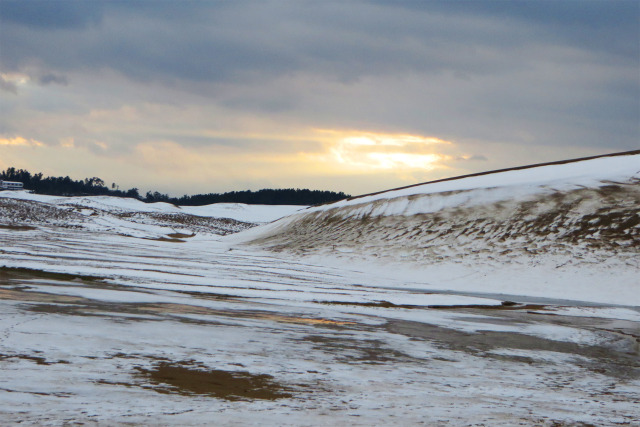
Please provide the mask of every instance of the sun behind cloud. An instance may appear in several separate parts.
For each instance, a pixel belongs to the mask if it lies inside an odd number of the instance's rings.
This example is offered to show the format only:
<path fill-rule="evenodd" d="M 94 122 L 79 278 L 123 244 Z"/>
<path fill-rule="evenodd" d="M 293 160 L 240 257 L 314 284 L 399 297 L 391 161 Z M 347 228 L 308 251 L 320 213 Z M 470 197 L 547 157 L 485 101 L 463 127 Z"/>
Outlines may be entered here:
<path fill-rule="evenodd" d="M 438 138 L 407 134 L 395 134 L 353 131 L 318 130 L 324 135 L 328 150 L 336 162 L 345 168 L 357 170 L 392 170 L 405 171 L 409 169 L 431 170 L 439 166 L 440 163 L 451 157 L 440 153 L 437 146 L 451 145 L 451 142 Z"/>

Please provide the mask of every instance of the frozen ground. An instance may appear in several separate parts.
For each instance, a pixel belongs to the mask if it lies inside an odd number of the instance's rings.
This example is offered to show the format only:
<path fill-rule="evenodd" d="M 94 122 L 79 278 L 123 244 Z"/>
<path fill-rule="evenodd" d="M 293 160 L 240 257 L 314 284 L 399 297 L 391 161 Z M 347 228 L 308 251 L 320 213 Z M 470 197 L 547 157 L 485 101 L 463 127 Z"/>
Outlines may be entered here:
<path fill-rule="evenodd" d="M 492 238 L 469 238 L 479 255 L 456 258 L 452 244 L 441 234 L 435 236 L 436 248 L 454 259 L 427 260 L 414 243 L 422 239 L 420 232 L 404 242 L 410 249 L 398 256 L 399 237 L 386 234 L 387 248 L 374 228 L 363 228 L 360 235 L 323 243 L 322 232 L 334 233 L 331 223 L 303 221 L 316 210 L 342 215 L 341 228 L 355 234 L 345 212 L 314 208 L 275 223 L 227 236 L 222 236 L 267 221 L 263 208 L 240 207 L 246 217 L 222 220 L 164 205 L 140 206 L 135 202 L 104 198 L 64 199 L 0 192 L 0 420 L 8 425 L 250 425 L 640 425 L 640 298 L 634 224 L 627 228 L 632 244 L 612 245 L 619 237 L 570 244 L 554 233 L 536 237 L 540 254 L 513 253 L 513 240 L 500 242 L 512 251 L 489 259 L 487 245 L 499 243 L 499 225 Z M 638 211 L 592 197 L 597 207 L 632 217 Z M 394 215 L 380 227 L 398 229 L 401 215 L 412 225 L 418 214 Z M 576 209 L 557 219 L 570 228 L 580 223 Z M 633 181 L 619 179 L 627 201 L 636 194 Z M 301 231 L 309 234 L 312 226 L 318 228 L 312 244 L 302 247 Z M 453 229 L 466 210 L 444 215 Z M 585 215 L 591 214 L 584 200 L 572 193 Z M 455 209 L 454 202 L 445 198 L 445 209 Z M 533 190 L 526 200 L 539 200 Z M 215 205 L 201 209 L 217 213 Z M 347 241 L 357 237 L 360 247 Z M 288 238 L 273 232 L 286 230 Z M 601 188 L 592 182 L 586 189 Z M 611 279 L 614 270 L 621 281 Z"/>

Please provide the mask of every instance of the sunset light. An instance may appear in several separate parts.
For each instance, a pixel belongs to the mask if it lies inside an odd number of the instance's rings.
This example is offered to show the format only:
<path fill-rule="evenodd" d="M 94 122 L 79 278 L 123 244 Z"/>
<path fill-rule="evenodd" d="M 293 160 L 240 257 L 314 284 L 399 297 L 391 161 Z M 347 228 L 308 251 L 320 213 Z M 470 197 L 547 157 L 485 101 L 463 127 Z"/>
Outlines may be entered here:
<path fill-rule="evenodd" d="M 92 175 L 124 187 L 175 195 L 300 186 L 355 194 L 504 167 L 638 148 L 638 49 L 637 0 L 589 1 L 589 7 L 573 2 L 519 1 L 503 10 L 501 2 L 411 2 L 411 8 L 398 2 L 181 2 L 39 1 L 1 0 L 0 5 L 0 166 L 81 179 Z"/>
<path fill-rule="evenodd" d="M 438 138 L 406 134 L 394 134 L 363 132 L 350 132 L 328 131 L 321 131 L 331 136 L 329 151 L 337 162 L 347 168 L 365 170 L 377 169 L 390 170 L 396 169 L 404 171 L 408 168 L 412 169 L 431 170 L 435 168 L 439 162 L 449 159 L 450 156 L 438 153 L 438 146 L 447 145 L 452 145 L 452 143 Z"/>
<path fill-rule="evenodd" d="M 512 425 L 535 426 L 638 425 L 640 300 L 640 0 L 462 0 L 250 1 L 0 0 L 0 425 L 313 426 Z"/>
<path fill-rule="evenodd" d="M 38 147 L 43 146 L 43 143 L 33 139 L 28 139 L 18 136 L 17 137 L 5 138 L 0 138 L 0 146 L 36 146 Z"/>

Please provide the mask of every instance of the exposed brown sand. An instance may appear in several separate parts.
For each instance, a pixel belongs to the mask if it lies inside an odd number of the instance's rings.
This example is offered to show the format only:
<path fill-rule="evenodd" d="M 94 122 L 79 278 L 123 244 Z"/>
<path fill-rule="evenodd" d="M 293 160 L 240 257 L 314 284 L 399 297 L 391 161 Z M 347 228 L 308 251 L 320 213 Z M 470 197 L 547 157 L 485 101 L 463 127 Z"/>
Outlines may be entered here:
<path fill-rule="evenodd" d="M 163 361 L 149 369 L 137 367 L 138 376 L 145 378 L 155 384 L 151 388 L 159 393 L 189 395 L 204 395 L 228 400 L 257 399 L 272 400 L 291 397 L 290 389 L 276 382 L 272 376 L 263 374 L 258 375 L 243 371 L 209 370 L 202 366 L 189 366 L 189 362 L 171 362 Z"/>

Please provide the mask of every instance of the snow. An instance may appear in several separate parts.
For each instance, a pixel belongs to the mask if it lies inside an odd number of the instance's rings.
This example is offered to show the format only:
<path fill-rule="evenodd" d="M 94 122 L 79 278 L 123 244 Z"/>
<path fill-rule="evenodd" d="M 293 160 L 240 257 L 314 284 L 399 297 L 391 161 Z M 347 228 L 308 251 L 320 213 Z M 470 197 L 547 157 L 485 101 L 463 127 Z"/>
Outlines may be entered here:
<path fill-rule="evenodd" d="M 523 425 L 640 424 L 637 335 L 640 328 L 639 262 L 633 245 L 592 247 L 581 241 L 564 244 L 559 236 L 585 223 L 601 236 L 608 235 L 597 220 L 571 222 L 608 207 L 620 218 L 633 214 L 639 156 L 621 156 L 471 178 L 421 186 L 315 208 L 221 204 L 199 207 L 179 207 L 106 197 L 70 198 L 34 195 L 24 192 L 0 192 L 0 266 L 0 416 L 6 424 L 48 425 L 83 424 L 236 425 Z M 268 375 L 291 390 L 291 397 L 272 400 L 248 399 L 232 400 L 158 385 L 142 373 L 164 363 L 210 370 Z M 522 232 L 506 243 L 492 223 L 485 223 L 485 213 L 512 228 L 555 210 L 549 199 L 573 202 L 573 209 L 550 237 Z M 594 195 L 611 181 L 617 181 L 624 196 L 608 195 L 612 208 Z M 226 236 L 243 228 L 216 218 L 263 223 L 288 215 L 279 221 Z M 434 232 L 440 222 L 444 231 L 461 221 L 469 228 L 454 239 Z M 333 215 L 342 228 L 334 229 L 324 215 Z M 522 202 L 532 209 L 517 217 Z M 440 220 L 431 223 L 428 213 L 438 212 Z M 361 220 L 368 215 L 381 218 L 376 223 Z M 304 229 L 307 221 L 316 235 Z M 177 232 L 186 237 L 168 238 Z"/>
<path fill-rule="evenodd" d="M 585 263 L 581 268 L 559 269 L 554 258 L 539 260 L 535 266 L 514 264 L 475 265 L 466 265 L 444 262 L 438 264 L 421 266 L 396 263 L 383 264 L 369 260 L 339 260 L 326 256 L 311 257 L 317 264 L 328 264 L 367 271 L 381 278 L 392 279 L 406 283 L 405 287 L 426 292 L 459 292 L 469 294 L 478 294 L 505 295 L 504 299 L 526 299 L 532 297 L 578 303 L 590 303 L 640 307 L 640 283 L 638 279 L 640 270 L 636 267 L 613 264 L 619 268 L 601 269 Z M 576 284 L 571 287 L 566 284 Z"/>
<path fill-rule="evenodd" d="M 69 197 L 34 194 L 24 191 L 0 191 L 0 198 L 34 201 L 59 206 L 78 206 L 88 208 L 98 209 L 109 212 L 119 212 L 163 213 L 167 214 L 180 213 L 203 217 L 226 218 L 252 223 L 266 223 L 294 213 L 307 207 L 294 205 L 251 205 L 236 203 L 219 203 L 201 206 L 185 206 L 181 207 L 163 202 L 145 203 L 136 199 L 106 196 Z M 82 212 L 93 212 L 86 209 Z"/>
<path fill-rule="evenodd" d="M 636 322 L 640 322 L 640 307 L 632 308 L 606 307 L 558 307 L 553 310 L 553 312 L 559 315 L 566 316 L 589 317 L 609 319 L 626 320 Z"/>
<path fill-rule="evenodd" d="M 204 206 L 185 206 L 181 207 L 182 211 L 191 215 L 234 219 L 240 221 L 255 223 L 265 223 L 274 221 L 285 216 L 290 215 L 307 208 L 306 206 L 288 205 L 251 205 L 236 203 L 218 203 Z"/>
<path fill-rule="evenodd" d="M 1 230 L 4 266 L 101 277 L 106 283 L 32 277 L 0 285 L 0 292 L 21 285 L 23 302 L 3 296 L 0 320 L 2 379 L 0 383 L 0 412 L 6 421 L 45 424 L 64 419 L 111 424 L 130 422 L 144 424 L 206 425 L 210 422 L 277 425 L 338 423 L 346 417 L 355 425 L 428 422 L 466 425 L 472 422 L 511 424 L 522 422 L 530 424 L 634 422 L 640 415 L 633 400 L 640 387 L 634 378 L 610 387 L 615 378 L 589 370 L 592 365 L 604 366 L 589 349 L 629 352 L 628 341 L 593 322 L 571 324 L 577 312 L 598 312 L 602 320 L 638 322 L 636 309 L 615 307 L 549 307 L 528 318 L 516 311 L 427 309 L 427 305 L 500 305 L 500 300 L 473 296 L 418 292 L 415 283 L 373 270 L 327 264 L 238 249 L 211 237 L 178 244 L 88 231 L 49 228 L 33 231 L 27 240 L 18 231 Z M 292 398 L 275 401 L 228 401 L 205 396 L 158 394 L 136 374 L 138 368 L 150 369 L 160 361 L 194 360 L 210 368 L 266 374 L 299 388 Z M 492 343 L 491 333 L 500 338 L 484 352 L 455 340 L 476 335 L 486 337 L 479 343 Z M 365 306 L 359 303 L 385 301 L 417 308 Z M 549 348 L 532 348 L 518 337 L 533 337 Z M 587 352 L 580 354 L 567 353 L 562 345 L 579 345 Z M 38 364 L 26 357 L 43 357 L 46 364 Z M 514 346 L 505 334 L 526 344 Z"/>
<path fill-rule="evenodd" d="M 380 277 L 400 279 L 425 292 L 454 292 L 496 294 L 609 304 L 640 306 L 640 232 L 638 204 L 640 200 L 640 155 L 634 154 L 518 170 L 422 185 L 311 208 L 280 220 L 226 237 L 225 242 L 251 248 L 285 253 L 289 256 L 302 256 L 317 263 L 374 272 Z"/>
<path fill-rule="evenodd" d="M 635 178 L 640 180 L 640 154 L 615 157 L 604 157 L 578 162 L 502 172 L 498 173 L 427 184 L 396 190 L 392 190 L 368 196 L 341 201 L 313 208 L 313 210 L 323 210 L 368 203 L 380 200 L 403 198 L 405 203 L 408 196 L 483 189 L 494 189 L 499 188 L 504 191 L 479 194 L 492 196 L 491 201 L 504 200 L 550 189 L 566 191 L 574 188 L 601 186 L 609 182 L 624 181 Z M 406 212 L 401 203 L 392 211 L 385 211 L 385 215 L 404 214 L 408 215 L 425 212 L 433 212 L 443 208 L 471 202 L 465 196 L 454 196 L 436 200 L 438 201 L 423 209 Z"/>

